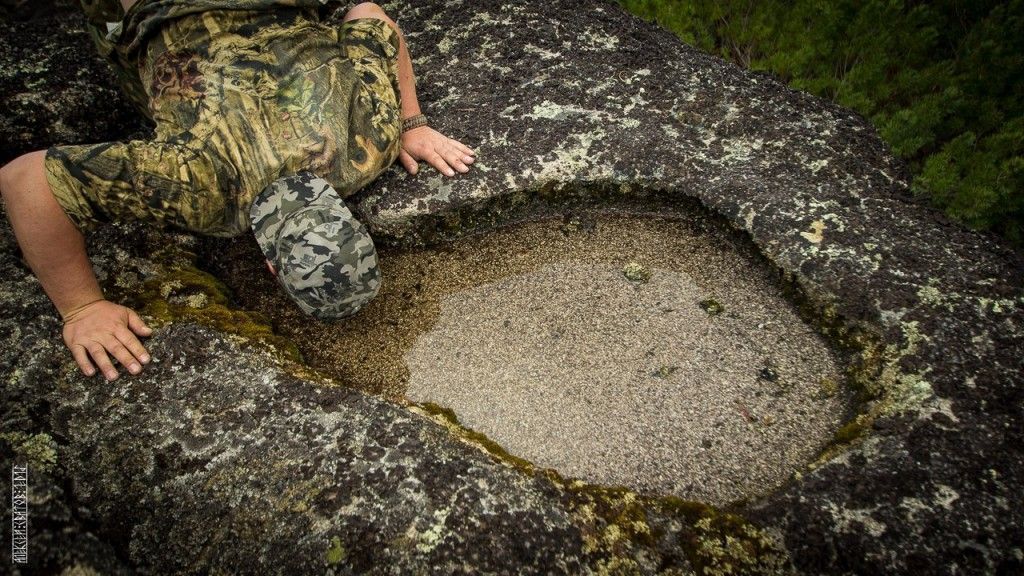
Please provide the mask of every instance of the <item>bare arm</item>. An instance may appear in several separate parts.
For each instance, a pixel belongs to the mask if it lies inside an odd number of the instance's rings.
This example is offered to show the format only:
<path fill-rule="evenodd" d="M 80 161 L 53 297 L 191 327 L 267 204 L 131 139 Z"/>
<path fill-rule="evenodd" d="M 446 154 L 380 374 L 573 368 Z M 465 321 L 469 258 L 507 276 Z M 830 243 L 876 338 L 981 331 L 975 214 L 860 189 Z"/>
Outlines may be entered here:
<path fill-rule="evenodd" d="M 439 171 L 449 176 L 454 176 L 455 171 L 466 173 L 475 159 L 475 154 L 470 148 L 455 140 L 447 137 L 430 127 L 425 126 L 410 130 L 402 135 L 402 149 L 399 155 L 399 160 L 409 173 L 414 174 L 418 173 L 418 160 L 427 161 Z M 398 26 L 377 4 L 368 2 L 357 5 L 347 12 L 344 21 L 360 18 L 375 18 L 383 20 L 395 30 L 399 37 L 398 76 L 403 119 L 420 114 L 421 110 L 416 96 L 415 83 L 411 59 L 404 36 Z"/>
<path fill-rule="evenodd" d="M 105 300 L 88 260 L 83 236 L 57 203 L 48 184 L 44 165 L 45 150 L 24 155 L 0 169 L 0 190 L 11 225 L 25 258 L 47 294 L 65 320 L 63 334 L 65 341 L 83 372 L 91 376 L 99 368 L 110 381 L 118 374 L 107 356 L 108 352 L 133 373 L 137 373 L 151 359 L 135 335 L 147 336 L 151 331 L 134 311 Z"/>

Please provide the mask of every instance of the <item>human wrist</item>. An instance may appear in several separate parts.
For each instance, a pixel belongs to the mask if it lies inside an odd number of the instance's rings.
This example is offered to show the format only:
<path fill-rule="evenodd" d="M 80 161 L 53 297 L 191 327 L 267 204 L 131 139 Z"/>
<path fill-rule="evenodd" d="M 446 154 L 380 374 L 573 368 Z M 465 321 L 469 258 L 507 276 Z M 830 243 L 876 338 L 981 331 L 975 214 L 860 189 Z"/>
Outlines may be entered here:
<path fill-rule="evenodd" d="M 421 113 L 411 115 L 403 118 L 401 132 L 404 134 L 412 130 L 429 125 L 426 116 Z"/>
<path fill-rule="evenodd" d="M 81 317 L 84 313 L 99 303 L 105 301 L 104 297 L 100 296 L 89 300 L 91 299 L 86 299 L 82 302 L 72 307 L 65 311 L 59 311 L 63 322 L 65 325 L 74 321 Z"/>

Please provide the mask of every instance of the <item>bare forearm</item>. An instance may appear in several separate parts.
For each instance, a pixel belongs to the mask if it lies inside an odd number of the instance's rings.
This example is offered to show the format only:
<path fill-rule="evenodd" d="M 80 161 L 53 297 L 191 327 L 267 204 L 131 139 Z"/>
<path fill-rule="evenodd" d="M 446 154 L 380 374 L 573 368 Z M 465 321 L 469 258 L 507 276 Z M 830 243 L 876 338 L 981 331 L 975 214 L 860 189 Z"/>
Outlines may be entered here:
<path fill-rule="evenodd" d="M 401 97 L 402 119 L 420 114 L 421 110 L 417 98 L 415 88 L 415 79 L 410 54 L 403 34 L 399 31 L 400 46 L 398 58 L 398 75 Z"/>
<path fill-rule="evenodd" d="M 47 181 L 44 166 L 45 152 L 41 151 L 21 157 L 4 168 L 0 184 L 8 217 L 25 259 L 60 313 L 65 315 L 83 305 L 101 298 L 102 294 L 87 256 L 83 237 L 54 198 Z"/>

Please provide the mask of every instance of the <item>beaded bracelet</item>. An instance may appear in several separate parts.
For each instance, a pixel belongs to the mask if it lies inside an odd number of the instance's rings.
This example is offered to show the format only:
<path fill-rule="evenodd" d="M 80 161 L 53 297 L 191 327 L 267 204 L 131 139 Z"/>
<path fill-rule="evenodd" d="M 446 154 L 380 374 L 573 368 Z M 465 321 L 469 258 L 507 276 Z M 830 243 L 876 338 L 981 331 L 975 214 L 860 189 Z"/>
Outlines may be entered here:
<path fill-rule="evenodd" d="M 416 128 L 428 125 L 427 119 L 424 114 L 418 114 L 405 119 L 402 122 L 402 133 L 403 133 Z"/>

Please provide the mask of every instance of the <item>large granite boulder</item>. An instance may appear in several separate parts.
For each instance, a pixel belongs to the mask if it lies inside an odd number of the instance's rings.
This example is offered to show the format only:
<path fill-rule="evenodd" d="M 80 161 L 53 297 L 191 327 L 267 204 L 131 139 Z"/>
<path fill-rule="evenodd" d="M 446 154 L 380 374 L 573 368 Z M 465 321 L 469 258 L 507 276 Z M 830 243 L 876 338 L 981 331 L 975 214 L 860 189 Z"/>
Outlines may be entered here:
<path fill-rule="evenodd" d="M 1024 570 L 1022 387 L 1024 380 L 1024 261 L 990 237 L 962 229 L 910 197 L 904 171 L 860 116 L 692 49 L 665 32 L 604 3 L 421 2 L 390 6 L 413 48 L 421 103 L 436 127 L 478 150 L 479 160 L 470 174 L 449 180 L 427 170 L 412 178 L 396 167 L 356 197 L 357 211 L 380 241 L 424 242 L 559 206 L 598 203 L 681 206 L 709 210 L 747 232 L 829 334 L 861 350 L 856 382 L 862 388 L 863 412 L 803 475 L 769 497 L 728 513 L 693 503 L 576 483 L 517 459 L 438 412 L 367 397 L 317 375 L 258 317 L 236 309 L 224 287 L 203 271 L 194 239 L 133 228 L 107 228 L 89 241 L 106 290 L 162 325 L 149 345 L 158 361 L 143 374 L 109 384 L 79 376 L 60 342 L 58 321 L 4 228 L 0 260 L 3 462 L 32 461 L 36 530 L 29 573 L 88 568 L 102 571 L 302 573 L 309 572 L 592 572 L 1009 574 Z M 2 158 L 49 144 L 121 139 L 142 129 L 89 44 L 75 13 L 59 11 L 0 24 Z"/>

